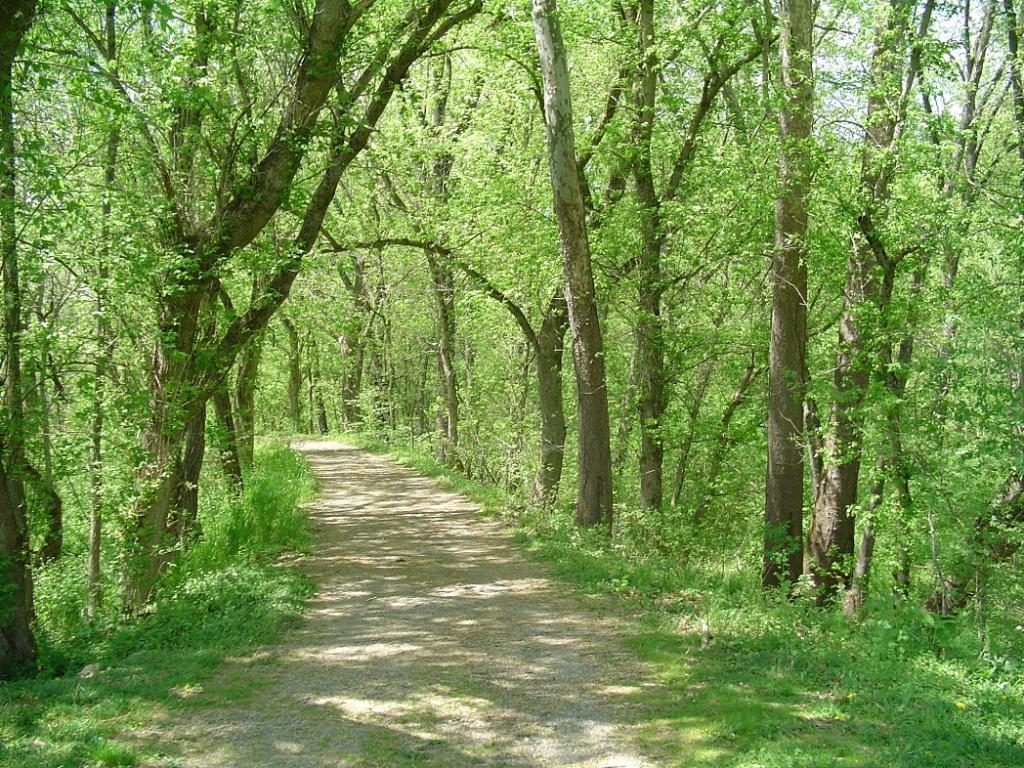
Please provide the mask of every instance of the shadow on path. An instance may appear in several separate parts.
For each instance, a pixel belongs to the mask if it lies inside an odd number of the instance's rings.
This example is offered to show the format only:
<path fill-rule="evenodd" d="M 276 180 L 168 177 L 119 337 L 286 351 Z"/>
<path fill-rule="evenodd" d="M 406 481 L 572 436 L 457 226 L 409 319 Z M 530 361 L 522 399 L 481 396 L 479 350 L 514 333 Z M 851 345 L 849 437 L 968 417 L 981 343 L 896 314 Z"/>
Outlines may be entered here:
<path fill-rule="evenodd" d="M 157 741 L 161 749 L 174 755 L 171 766 L 305 766 L 570 766 L 601 768 L 635 768 L 645 765 L 618 725 L 636 719 L 624 711 L 640 680 L 635 660 L 618 643 L 615 626 L 563 596 L 538 565 L 525 560 L 501 524 L 483 520 L 470 502 L 383 458 L 334 443 L 306 443 L 299 446 L 307 455 L 322 490 L 311 508 L 315 547 L 303 565 L 318 587 L 303 624 L 280 645 L 268 649 L 274 663 L 235 660 L 192 701 L 183 722 L 162 724 Z M 218 687 L 250 691 L 241 700 L 216 708 Z"/>

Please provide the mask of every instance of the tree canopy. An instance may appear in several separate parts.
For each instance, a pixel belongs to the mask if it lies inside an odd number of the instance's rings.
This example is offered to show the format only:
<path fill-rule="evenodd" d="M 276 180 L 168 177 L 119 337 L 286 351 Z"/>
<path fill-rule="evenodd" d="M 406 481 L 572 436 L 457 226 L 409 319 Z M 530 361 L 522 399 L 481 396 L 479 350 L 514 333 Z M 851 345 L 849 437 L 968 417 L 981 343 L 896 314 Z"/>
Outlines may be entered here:
<path fill-rule="evenodd" d="M 737 572 L 774 594 L 863 617 L 873 597 L 1013 627 L 1024 605 L 1019 560 L 1024 524 L 1024 107 L 1020 3 L 916 0 L 620 1 L 359 0 L 8 0 L 0 13 L 0 237 L 3 255 L 3 410 L 0 455 L 0 678 L 35 669 L 39 632 L 32 577 L 59 568 L 76 609 L 89 618 L 143 614 L 168 573 L 205 535 L 199 511 L 211 487 L 236 495 L 251 480 L 255 435 L 350 432 L 429 451 L 455 471 L 501 488 L 542 517 L 596 527 L 620 551 Z"/>

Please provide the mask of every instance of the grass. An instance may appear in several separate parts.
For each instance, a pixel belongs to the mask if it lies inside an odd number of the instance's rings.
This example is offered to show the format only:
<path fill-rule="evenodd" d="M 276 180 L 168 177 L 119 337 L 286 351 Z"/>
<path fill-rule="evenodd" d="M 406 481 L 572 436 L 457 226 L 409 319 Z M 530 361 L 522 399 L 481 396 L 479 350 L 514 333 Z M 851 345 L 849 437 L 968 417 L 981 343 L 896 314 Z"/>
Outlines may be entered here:
<path fill-rule="evenodd" d="M 398 449 L 357 435 L 345 440 L 393 458 L 469 496 L 489 515 L 503 515 L 514 525 L 520 544 L 581 593 L 601 596 L 627 617 L 625 642 L 645 661 L 658 685 L 641 688 L 632 701 L 642 748 L 658 765 L 697 768 L 807 768 L 822 766 L 898 768 L 1017 768 L 1024 765 L 1024 678 L 1020 664 L 1024 634 L 996 651 L 971 616 L 943 620 L 911 604 L 893 605 L 887 596 L 876 597 L 860 620 L 763 595 L 750 575 L 736 570 L 711 574 L 664 556 L 641 556 L 594 533 L 573 529 L 568 509 L 544 513 L 526 509 L 498 489 L 470 481 L 414 449 Z"/>
<path fill-rule="evenodd" d="M 204 536 L 165 581 L 152 610 L 132 622 L 120 622 L 110 617 L 91 623 L 84 622 L 69 575 L 59 570 L 42 577 L 38 595 L 44 666 L 49 672 L 33 680 L 0 685 L 0 764 L 8 768 L 56 768 L 60 766 L 137 766 L 146 750 L 132 734 L 163 710 L 189 706 L 189 696 L 226 658 L 272 640 L 297 619 L 312 585 L 294 568 L 276 564 L 275 554 L 304 547 L 309 541 L 299 503 L 312 495 L 313 477 L 301 456 L 278 445 L 259 448 L 256 469 L 241 500 L 213 493 L 201 510 Z M 243 679 L 221 687 L 234 699 L 250 694 Z M 99 669 L 85 678 L 76 674 L 88 664 Z"/>

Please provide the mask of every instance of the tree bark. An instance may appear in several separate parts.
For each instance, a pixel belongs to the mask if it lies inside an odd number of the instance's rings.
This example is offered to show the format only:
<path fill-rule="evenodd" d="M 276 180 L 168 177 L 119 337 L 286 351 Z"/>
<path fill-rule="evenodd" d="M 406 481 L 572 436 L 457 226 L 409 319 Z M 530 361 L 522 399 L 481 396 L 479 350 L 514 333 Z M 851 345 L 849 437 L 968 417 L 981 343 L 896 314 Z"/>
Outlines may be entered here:
<path fill-rule="evenodd" d="M 612 523 L 612 485 L 609 418 L 603 347 L 590 254 L 585 212 L 577 168 L 567 57 L 558 19 L 555 0 L 533 0 L 533 23 L 544 87 L 544 106 L 549 165 L 555 213 L 558 223 L 565 277 L 565 290 L 576 374 L 579 424 L 578 428 L 579 484 L 575 519 L 578 525 L 589 526 L 603 523 L 610 528 Z"/>
<path fill-rule="evenodd" d="M 195 536 L 199 505 L 199 484 L 205 452 L 205 433 L 207 410 L 204 406 L 191 416 L 186 426 L 184 449 L 176 473 L 175 499 L 169 526 L 174 535 L 177 546 L 186 548 Z"/>
<path fill-rule="evenodd" d="M 243 477 L 252 471 L 254 454 L 255 426 L 255 391 L 262 354 L 262 336 L 259 336 L 243 349 L 239 357 L 235 386 L 235 405 L 236 427 L 239 461 Z"/>
<path fill-rule="evenodd" d="M 775 244 L 771 272 L 773 298 L 769 355 L 769 382 L 767 428 L 767 462 L 765 508 L 765 531 L 761 577 L 763 588 L 778 587 L 785 580 L 793 584 L 802 573 L 803 501 L 804 484 L 802 434 L 807 339 L 806 298 L 807 289 L 806 244 L 812 155 L 811 134 L 814 91 L 813 72 L 813 0 L 782 0 L 780 49 L 781 75 L 784 97 L 779 116 L 780 148 L 778 162 L 779 191 L 775 205 Z"/>
<path fill-rule="evenodd" d="M 212 399 L 217 423 L 218 451 L 224 475 L 231 487 L 238 491 L 243 487 L 243 479 L 239 454 L 237 432 L 227 380 L 223 380 L 214 392 Z"/>
<path fill-rule="evenodd" d="M 351 333 L 347 331 L 338 336 L 339 351 L 342 361 L 343 368 L 341 394 L 342 406 L 342 414 L 345 426 L 349 428 L 356 426 L 361 422 L 361 416 L 359 408 L 359 398 L 361 393 L 365 354 L 365 346 L 359 333 Z"/>
<path fill-rule="evenodd" d="M 40 498 L 39 516 L 45 521 L 45 530 L 43 540 L 38 553 L 38 563 L 43 564 L 58 559 L 62 553 L 64 536 L 63 502 L 56 489 L 53 473 L 52 456 L 52 428 L 48 387 L 47 367 L 50 355 L 48 342 L 44 340 L 41 349 L 38 376 L 33 376 L 32 387 L 35 391 L 40 415 L 40 426 L 43 456 L 43 469 L 41 473 L 27 461 L 25 465 L 27 475 Z"/>
<path fill-rule="evenodd" d="M 637 13 L 638 51 L 640 60 L 637 102 L 638 116 L 635 132 L 635 156 L 633 172 L 638 198 L 642 208 L 640 225 L 641 243 L 638 264 L 639 306 L 640 317 L 635 337 L 638 392 L 637 401 L 641 439 L 639 462 L 640 506 L 659 510 L 662 506 L 664 449 L 661 428 L 666 405 L 665 384 L 665 354 L 661 304 L 664 287 L 661 256 L 665 241 L 661 219 L 660 204 L 655 188 L 652 164 L 652 148 L 657 80 L 657 61 L 655 50 L 654 0 L 640 0 Z"/>
<path fill-rule="evenodd" d="M 538 469 L 533 483 L 532 500 L 538 505 L 552 505 L 557 498 L 564 461 L 566 430 L 563 400 L 563 385 L 562 374 L 564 351 L 564 339 L 568 324 L 567 306 L 560 287 L 552 298 L 536 338 L 535 359 L 541 426 Z"/>
<path fill-rule="evenodd" d="M 322 435 L 326 435 L 329 430 L 328 418 L 324 400 L 318 385 L 315 397 L 316 402 L 317 422 L 318 431 Z"/>
<path fill-rule="evenodd" d="M 280 320 L 288 335 L 288 387 L 287 391 L 289 412 L 293 434 L 302 434 L 301 413 L 301 401 L 300 397 L 302 384 L 301 359 L 299 334 L 293 322 L 282 314 Z"/>
<path fill-rule="evenodd" d="M 442 262 L 438 254 L 428 252 L 427 257 L 432 279 L 432 293 L 436 314 L 437 340 L 436 357 L 440 407 L 435 410 L 435 426 L 437 437 L 435 452 L 438 460 L 447 463 L 457 462 L 457 454 L 459 438 L 459 385 L 455 367 L 456 341 L 455 293 L 454 278 L 450 267 Z"/>
<path fill-rule="evenodd" d="M 33 673 L 37 651 L 33 630 L 34 616 L 32 575 L 30 565 L 25 492 L 24 399 L 21 363 L 21 348 L 23 328 L 16 220 L 17 208 L 16 150 L 13 95 L 13 62 L 23 38 L 31 25 L 36 9 L 35 0 L 12 0 L 0 7 L 0 252 L 3 268 L 4 337 L 6 364 L 6 387 L 0 431 L 0 581 L 4 586 L 0 615 L 0 680 Z"/>
<path fill-rule="evenodd" d="M 454 275 L 450 265 L 439 251 L 428 249 L 425 254 L 431 274 L 437 332 L 437 366 L 440 407 L 435 413 L 437 437 L 436 453 L 438 460 L 469 470 L 469 462 L 462 462 L 458 456 L 460 395 L 455 363 L 457 342 L 456 337 L 456 295 Z M 447 108 L 451 85 L 451 57 L 446 54 L 440 60 L 439 65 L 433 68 L 430 98 L 428 128 L 440 142 L 447 119 Z M 429 172 L 430 193 L 438 205 L 446 205 L 448 201 L 448 182 L 454 162 L 452 154 L 443 148 L 432 160 Z"/>

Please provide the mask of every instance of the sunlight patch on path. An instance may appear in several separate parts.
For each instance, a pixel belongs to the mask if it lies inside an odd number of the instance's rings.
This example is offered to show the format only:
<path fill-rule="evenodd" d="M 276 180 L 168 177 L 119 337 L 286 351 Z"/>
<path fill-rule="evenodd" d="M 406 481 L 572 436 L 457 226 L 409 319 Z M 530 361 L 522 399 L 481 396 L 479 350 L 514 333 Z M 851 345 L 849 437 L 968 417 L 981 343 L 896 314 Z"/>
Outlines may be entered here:
<path fill-rule="evenodd" d="M 220 676 L 188 699 L 189 709 L 156 726 L 158 748 L 169 757 L 149 765 L 189 768 L 350 768 L 501 766 L 569 768 L 648 768 L 631 744 L 627 724 L 640 718 L 628 709 L 642 682 L 637 662 L 618 644 L 615 623 L 584 610 L 546 577 L 542 566 L 526 561 L 500 523 L 483 520 L 470 502 L 384 459 L 335 443 L 303 444 L 322 490 L 311 511 L 315 545 L 303 565 L 318 587 L 303 624 L 281 644 L 269 649 L 275 663 L 250 666 L 242 659 L 228 663 Z M 240 675 L 253 694 L 230 709 L 203 706 L 207 697 L 214 702 L 219 678 L 237 686 Z"/>

